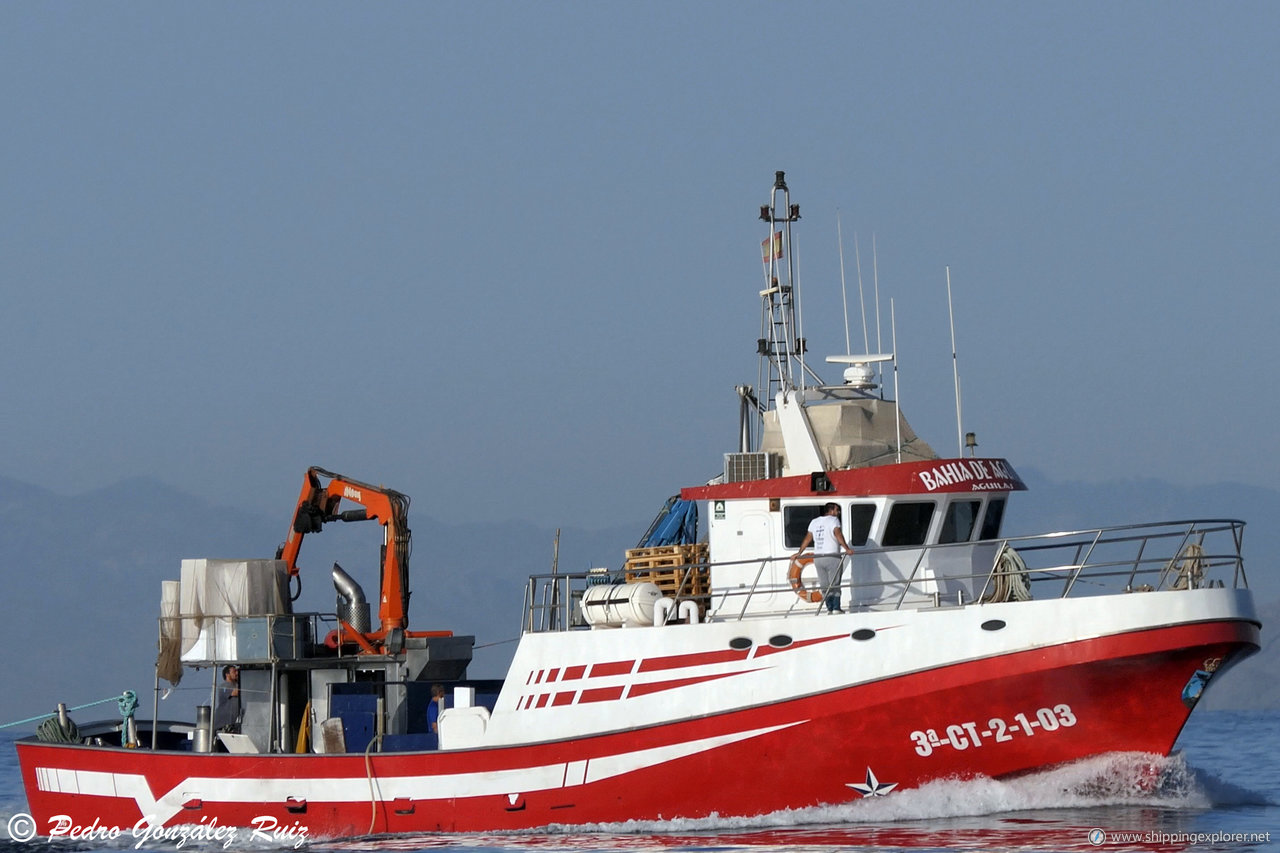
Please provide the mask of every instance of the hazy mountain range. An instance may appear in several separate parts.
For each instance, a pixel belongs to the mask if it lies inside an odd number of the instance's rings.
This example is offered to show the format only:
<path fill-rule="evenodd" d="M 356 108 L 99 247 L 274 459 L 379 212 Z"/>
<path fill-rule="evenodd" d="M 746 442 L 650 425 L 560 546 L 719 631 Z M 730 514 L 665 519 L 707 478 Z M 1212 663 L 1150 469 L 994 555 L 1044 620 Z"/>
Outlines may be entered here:
<path fill-rule="evenodd" d="M 273 517 L 221 506 L 148 479 L 131 479 L 91 493 L 67 496 L 0 476 L 0 575 L 4 585 L 5 617 L 0 624 L 8 689 L 0 698 L 0 724 L 47 712 L 60 700 L 73 706 L 135 690 L 147 716 L 151 712 L 160 581 L 178 578 L 180 561 L 185 557 L 272 558 L 289 525 L 293 507 L 283 505 Z M 1271 564 L 1280 542 L 1273 520 L 1280 515 L 1280 491 L 1227 484 L 1190 488 L 1152 481 L 1097 484 L 1051 483 L 1034 472 L 1022 472 L 1032 491 L 1012 501 L 1005 533 L 1014 534 L 1198 517 L 1251 519 L 1245 538 L 1246 567 L 1264 617 L 1264 651 L 1229 673 L 1208 694 L 1210 707 L 1280 707 L 1280 668 L 1270 644 L 1280 611 L 1280 587 Z M 556 531 L 518 522 L 449 525 L 411 515 L 413 533 L 411 626 L 416 629 L 446 628 L 478 637 L 473 677 L 500 677 L 518 638 L 527 576 L 550 570 Z M 302 548 L 303 592 L 297 609 L 333 611 L 335 597 L 328 579 L 330 564 L 340 562 L 376 600 L 376 558 L 381 528 L 370 524 L 331 525 Z M 624 549 L 634 546 L 651 521 L 645 517 L 628 526 L 602 530 L 563 529 L 560 539 L 559 570 L 580 571 L 592 566 L 620 567 Z M 201 689 L 186 681 L 161 707 L 161 716 L 188 717 Z M 79 714 L 84 719 L 114 715 L 113 705 Z"/>

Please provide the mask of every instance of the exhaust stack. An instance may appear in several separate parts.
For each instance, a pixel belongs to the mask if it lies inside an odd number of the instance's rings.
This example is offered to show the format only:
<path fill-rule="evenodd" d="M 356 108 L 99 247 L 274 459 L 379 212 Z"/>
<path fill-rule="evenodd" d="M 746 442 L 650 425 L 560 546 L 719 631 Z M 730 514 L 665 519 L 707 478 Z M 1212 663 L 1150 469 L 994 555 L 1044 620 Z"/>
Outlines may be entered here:
<path fill-rule="evenodd" d="M 361 587 L 336 561 L 332 569 L 333 583 L 338 594 L 336 609 L 338 618 L 348 623 L 352 628 L 361 633 L 369 633 L 371 629 L 369 604 Z"/>

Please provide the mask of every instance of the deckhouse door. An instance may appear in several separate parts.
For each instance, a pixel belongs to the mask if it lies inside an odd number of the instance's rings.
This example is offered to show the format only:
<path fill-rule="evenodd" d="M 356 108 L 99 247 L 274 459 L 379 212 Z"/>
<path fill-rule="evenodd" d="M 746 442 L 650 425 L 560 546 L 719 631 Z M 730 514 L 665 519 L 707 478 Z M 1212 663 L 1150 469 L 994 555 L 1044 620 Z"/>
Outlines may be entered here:
<path fill-rule="evenodd" d="M 730 565 L 717 565 L 713 570 L 713 595 L 716 611 L 725 615 L 735 615 L 741 612 L 754 612 L 773 608 L 773 595 L 761 595 L 759 590 L 786 583 L 786 563 L 775 560 L 774 523 L 770 512 L 749 510 L 739 515 L 729 532 L 733 543 L 727 550 L 726 556 Z M 717 554 L 716 563 L 721 563 L 721 557 Z"/>

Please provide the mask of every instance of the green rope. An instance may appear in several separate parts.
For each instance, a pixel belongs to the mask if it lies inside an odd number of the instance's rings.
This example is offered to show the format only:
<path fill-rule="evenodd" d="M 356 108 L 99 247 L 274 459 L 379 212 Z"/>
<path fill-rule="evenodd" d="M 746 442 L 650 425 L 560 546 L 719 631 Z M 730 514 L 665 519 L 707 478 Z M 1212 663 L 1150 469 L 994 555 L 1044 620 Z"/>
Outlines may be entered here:
<path fill-rule="evenodd" d="M 80 743 L 78 728 L 74 722 L 68 716 L 66 727 L 62 724 L 57 716 L 46 718 L 39 726 L 36 731 L 37 739 L 44 743 Z"/>
<path fill-rule="evenodd" d="M 80 710 L 109 702 L 115 702 L 120 703 L 123 714 L 123 704 L 127 695 L 134 695 L 134 706 L 136 709 L 136 695 L 131 691 L 126 691 L 124 695 L 119 695 L 96 701 L 68 708 L 67 712 Z M 46 714 L 41 714 L 35 716 L 0 725 L 0 729 L 2 729 L 46 719 L 50 715 Z"/>
<path fill-rule="evenodd" d="M 126 690 L 118 700 L 119 711 L 123 718 L 127 719 L 133 717 L 138 707 L 138 702 L 136 694 L 132 691 Z"/>

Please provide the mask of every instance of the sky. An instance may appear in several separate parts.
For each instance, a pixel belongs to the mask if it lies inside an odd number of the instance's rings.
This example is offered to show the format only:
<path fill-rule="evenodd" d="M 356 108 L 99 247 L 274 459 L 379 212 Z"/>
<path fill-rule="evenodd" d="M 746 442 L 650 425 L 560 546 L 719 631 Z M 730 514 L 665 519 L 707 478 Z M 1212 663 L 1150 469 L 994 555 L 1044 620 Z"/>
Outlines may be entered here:
<path fill-rule="evenodd" d="M 71 495 L 146 476 L 215 501 L 288 517 L 307 466 L 317 465 L 412 495 L 414 511 L 448 522 L 494 520 L 599 528 L 634 522 L 641 532 L 667 495 L 716 475 L 737 440 L 736 384 L 755 382 L 761 280 L 759 209 L 781 169 L 802 212 L 794 243 L 812 355 L 844 353 L 838 216 L 851 304 L 856 300 L 855 240 L 870 301 L 873 239 L 885 339 L 892 298 L 902 405 L 914 428 L 941 453 L 955 453 L 957 430 L 945 272 L 950 268 L 964 428 L 977 434 L 980 452 L 1067 482 L 1153 477 L 1182 485 L 1225 481 L 1272 487 L 1280 480 L 1280 456 L 1267 450 L 1275 432 L 1280 200 L 1280 6 L 1268 3 L 805 3 L 801 2 L 0 3 L 0 290 L 1 474 Z"/>

